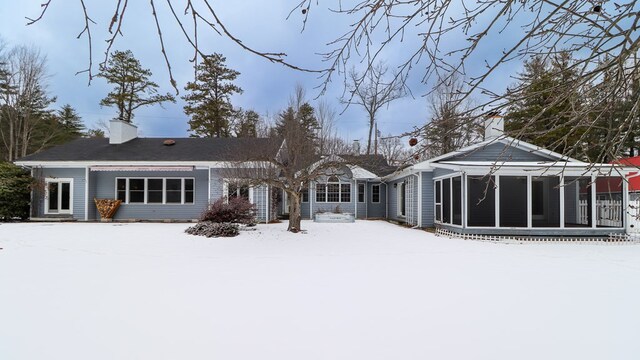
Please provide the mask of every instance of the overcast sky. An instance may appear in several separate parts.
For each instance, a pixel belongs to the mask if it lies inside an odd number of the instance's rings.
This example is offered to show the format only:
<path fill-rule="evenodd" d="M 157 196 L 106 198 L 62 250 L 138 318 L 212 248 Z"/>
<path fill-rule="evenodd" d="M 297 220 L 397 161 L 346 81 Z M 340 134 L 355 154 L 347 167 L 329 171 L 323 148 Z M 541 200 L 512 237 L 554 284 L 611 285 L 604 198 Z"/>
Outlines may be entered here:
<path fill-rule="evenodd" d="M 88 49 L 86 37 L 75 39 L 84 26 L 80 1 L 54 0 L 42 21 L 26 27 L 26 17 L 38 17 L 41 0 L 25 1 L 4 1 L 0 14 L 0 36 L 10 45 L 35 45 L 47 56 L 50 75 L 49 90 L 58 98 L 56 107 L 68 103 L 77 109 L 88 127 L 95 127 L 98 120 L 110 120 L 115 114 L 115 108 L 100 107 L 99 102 L 111 89 L 103 79 L 96 78 L 89 87 L 86 74 L 74 75 L 88 66 Z M 348 28 L 348 19 L 334 15 L 322 8 L 314 8 L 305 31 L 301 33 L 302 14 L 297 10 L 287 21 L 290 10 L 298 1 L 280 1 L 245 0 L 241 1 L 212 1 L 229 30 L 248 45 L 263 51 L 285 52 L 289 62 L 303 67 L 317 69 L 325 66 L 317 54 L 328 51 L 326 44 L 337 37 Z M 250 54 L 229 40 L 203 28 L 199 38 L 205 52 L 218 52 L 227 57 L 227 65 L 241 73 L 236 83 L 245 90 L 243 94 L 234 96 L 231 103 L 246 109 L 253 109 L 263 114 L 276 114 L 284 108 L 296 84 L 304 85 L 313 105 L 321 82 L 316 75 L 292 70 Z M 124 37 L 117 39 L 116 48 L 120 50 L 130 49 L 146 68 L 150 68 L 161 92 L 172 92 L 148 1 L 130 1 L 123 27 Z M 428 120 L 427 101 L 422 95 L 427 92 L 427 86 L 420 83 L 420 76 L 414 76 L 409 83 L 414 96 L 397 100 L 379 114 L 379 127 L 382 133 L 398 134 L 424 124 Z M 153 137 L 188 136 L 187 118 L 182 111 L 185 102 L 178 98 L 177 103 L 144 108 L 136 111 L 134 122 L 139 125 L 143 136 Z M 181 89 L 193 78 L 192 53 L 182 34 L 168 12 L 164 1 L 159 1 L 157 6 L 174 75 Z M 94 72 L 102 59 L 108 34 L 106 30 L 117 1 L 86 1 L 90 16 L 97 24 L 92 26 L 94 45 Z M 348 140 L 366 139 L 367 131 L 366 115 L 362 109 L 352 106 L 338 116 L 336 122 L 341 135 Z M 387 49 L 381 58 L 391 61 L 406 54 L 419 39 L 415 37 Z M 343 84 L 340 80 L 332 82 L 323 98 L 340 113 L 343 109 L 338 100 L 343 90 Z M 507 74 L 497 81 L 499 86 L 504 86 L 510 82 Z"/>

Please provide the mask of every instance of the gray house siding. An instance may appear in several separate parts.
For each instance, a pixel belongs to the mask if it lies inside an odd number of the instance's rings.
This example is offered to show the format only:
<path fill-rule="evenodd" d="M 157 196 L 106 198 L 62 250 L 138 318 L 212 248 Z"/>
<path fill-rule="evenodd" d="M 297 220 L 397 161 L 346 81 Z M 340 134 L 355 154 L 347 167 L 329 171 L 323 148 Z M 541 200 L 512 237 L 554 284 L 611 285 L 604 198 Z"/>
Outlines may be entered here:
<path fill-rule="evenodd" d="M 73 198 L 72 200 L 73 214 L 69 215 L 74 219 L 81 220 L 85 220 L 85 205 L 86 169 L 84 168 L 42 168 L 40 172 L 43 182 L 45 178 L 69 178 L 73 179 Z M 37 217 L 63 217 L 66 215 L 45 215 L 45 200 L 38 202 L 36 214 Z"/>
<path fill-rule="evenodd" d="M 178 204 L 174 205 L 164 204 L 122 204 L 114 216 L 114 220 L 167 220 L 171 219 L 182 220 L 189 220 L 198 219 L 207 206 L 208 180 L 207 170 L 193 170 L 195 171 L 180 172 L 170 171 L 166 172 L 148 171 L 120 171 L 96 172 L 94 178 L 94 182 L 96 186 L 96 198 L 102 198 L 113 199 L 116 195 L 115 190 L 116 182 L 116 178 L 120 177 L 127 178 L 151 178 L 164 177 L 169 178 L 174 177 L 195 178 L 195 185 L 194 204 Z"/>
<path fill-rule="evenodd" d="M 311 211 L 310 207 L 312 203 L 311 201 L 311 197 L 309 195 L 309 201 L 305 202 L 301 202 L 301 215 L 302 219 L 311 219 Z"/>
<path fill-rule="evenodd" d="M 95 205 L 94 199 L 98 198 L 97 193 L 97 185 L 96 180 L 97 172 L 93 172 L 89 171 L 89 181 L 88 202 L 89 200 L 88 209 L 88 219 L 93 220 L 100 219 L 100 216 Z"/>
<path fill-rule="evenodd" d="M 548 160 L 549 158 L 502 143 L 493 143 L 466 153 L 447 158 L 446 161 L 516 161 L 523 161 L 536 162 Z"/>
<path fill-rule="evenodd" d="M 367 211 L 366 218 L 386 218 L 386 202 L 387 184 L 375 182 L 369 182 L 366 189 Z M 380 203 L 372 203 L 372 189 L 374 184 L 378 184 L 380 187 Z"/>
<path fill-rule="evenodd" d="M 453 170 L 440 168 L 435 168 L 433 172 L 433 177 L 431 178 L 436 178 L 450 174 L 454 172 Z"/>
<path fill-rule="evenodd" d="M 422 197 L 421 201 L 422 209 L 422 227 L 434 227 L 434 197 L 433 176 L 433 172 L 422 172 Z"/>

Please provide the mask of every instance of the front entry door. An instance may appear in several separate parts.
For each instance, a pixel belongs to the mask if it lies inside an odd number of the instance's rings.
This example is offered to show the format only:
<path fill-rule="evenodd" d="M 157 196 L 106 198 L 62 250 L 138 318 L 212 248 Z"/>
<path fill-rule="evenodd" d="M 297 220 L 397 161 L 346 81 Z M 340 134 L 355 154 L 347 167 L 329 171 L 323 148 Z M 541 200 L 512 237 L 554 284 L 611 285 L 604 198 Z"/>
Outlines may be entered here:
<path fill-rule="evenodd" d="M 72 180 L 68 179 L 47 179 L 46 182 L 45 205 L 45 214 L 72 214 L 72 204 L 73 200 L 72 187 Z"/>

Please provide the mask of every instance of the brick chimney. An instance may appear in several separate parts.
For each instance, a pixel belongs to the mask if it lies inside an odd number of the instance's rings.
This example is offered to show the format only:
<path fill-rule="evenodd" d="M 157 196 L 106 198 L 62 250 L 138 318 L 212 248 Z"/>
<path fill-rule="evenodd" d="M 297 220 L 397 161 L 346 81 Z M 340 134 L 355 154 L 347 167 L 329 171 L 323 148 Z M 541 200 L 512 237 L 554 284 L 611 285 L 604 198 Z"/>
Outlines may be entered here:
<path fill-rule="evenodd" d="M 110 120 L 110 129 L 109 144 L 120 144 L 125 143 L 133 139 L 137 138 L 137 127 L 130 123 L 124 121 L 118 120 Z"/>

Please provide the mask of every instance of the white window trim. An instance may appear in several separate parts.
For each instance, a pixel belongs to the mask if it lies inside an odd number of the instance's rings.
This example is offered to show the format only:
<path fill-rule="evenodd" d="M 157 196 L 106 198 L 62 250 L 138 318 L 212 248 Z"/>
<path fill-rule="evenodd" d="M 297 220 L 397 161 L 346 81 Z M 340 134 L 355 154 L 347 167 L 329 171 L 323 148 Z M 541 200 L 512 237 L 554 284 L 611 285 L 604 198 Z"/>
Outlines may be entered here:
<path fill-rule="evenodd" d="M 434 216 L 434 224 L 438 224 L 458 228 L 465 228 L 467 215 L 465 206 L 466 194 L 464 190 L 466 186 L 465 178 L 467 173 L 457 172 L 447 174 L 433 179 L 434 198 L 433 202 Z M 461 205 L 462 215 L 461 224 L 453 224 L 453 183 L 452 179 L 456 177 L 461 177 Z M 448 223 L 443 222 L 443 218 L 444 212 L 443 208 L 444 190 L 443 182 L 448 180 L 450 189 L 449 200 L 451 205 L 449 210 L 450 222 Z M 436 192 L 436 182 L 440 182 L 440 203 L 436 203 L 435 190 Z M 436 205 L 440 204 L 440 221 L 436 220 Z M 480 227 L 477 229 L 486 229 L 492 227 Z"/>
<path fill-rule="evenodd" d="M 233 182 L 241 182 L 241 180 L 237 179 L 223 179 L 223 198 L 225 199 L 225 203 L 228 203 L 229 197 L 229 184 Z M 249 186 L 249 202 L 254 205 L 254 186 Z"/>
<path fill-rule="evenodd" d="M 316 183 L 315 192 L 316 199 L 315 200 L 316 203 L 342 204 L 351 203 L 352 201 L 352 193 L 353 193 L 352 189 L 353 187 L 351 181 L 343 181 L 337 176 L 338 180 L 337 182 L 333 181 L 319 182 Z M 328 184 L 338 184 L 338 201 L 328 201 Z M 349 201 L 342 201 L 342 187 L 343 183 L 349 185 Z M 318 201 L 317 196 L 318 192 L 317 185 L 325 185 L 324 193 L 325 197 L 325 201 Z M 357 195 L 356 193 L 356 203 L 357 201 Z M 356 189 L 357 192 L 357 186 Z"/>
<path fill-rule="evenodd" d="M 74 186 L 74 178 L 45 178 L 45 204 L 44 211 L 45 215 L 56 215 L 60 214 L 65 215 L 73 215 Z M 49 208 L 49 183 L 57 183 L 60 190 L 60 183 L 70 183 L 70 195 L 69 210 L 59 210 L 51 212 Z M 58 193 L 59 198 L 58 201 L 60 207 L 61 201 L 62 193 L 59 189 Z"/>
<path fill-rule="evenodd" d="M 381 192 L 380 190 L 381 184 L 372 184 L 371 193 L 371 203 L 375 203 L 377 204 L 381 202 Z M 376 187 L 378 188 L 378 201 L 374 201 L 373 198 L 373 193 L 374 195 L 373 188 Z"/>
<path fill-rule="evenodd" d="M 158 205 L 185 205 L 192 206 L 196 204 L 196 181 L 194 177 L 132 177 L 115 177 L 115 194 L 114 199 L 118 199 L 118 180 L 125 179 L 125 200 L 122 204 L 131 205 L 149 205 L 153 206 Z M 166 203 L 166 180 L 170 179 L 181 179 L 181 203 Z M 148 179 L 162 179 L 162 203 L 148 203 Z M 130 203 L 130 187 L 129 182 L 131 179 L 138 180 L 144 180 L 144 202 L 140 202 Z M 186 195 L 185 180 L 192 179 L 193 181 L 193 203 L 185 203 Z"/>
<path fill-rule="evenodd" d="M 624 230 L 626 227 L 626 219 L 623 219 L 623 227 L 597 227 L 597 220 L 593 218 L 591 227 L 583 227 L 569 228 L 565 227 L 565 203 L 564 199 L 565 191 L 565 177 L 571 177 L 588 178 L 593 185 L 598 177 L 595 175 L 586 175 L 582 176 L 568 175 L 559 176 L 560 184 L 560 227 L 533 227 L 531 220 L 532 216 L 531 195 L 531 178 L 536 176 L 520 172 L 512 171 L 508 172 L 502 172 L 498 174 L 494 174 L 496 187 L 495 194 L 495 208 L 496 222 L 494 227 L 465 226 L 466 229 L 475 230 L 491 229 L 510 230 L 536 230 L 571 231 L 576 230 L 576 231 L 589 229 L 606 231 L 607 230 Z M 527 200 L 527 208 L 528 226 L 524 227 L 499 227 L 500 211 L 500 198 L 501 194 L 500 177 L 513 177 L 528 177 L 527 186 L 528 199 Z M 596 210 L 596 186 L 592 185 L 590 191 L 592 198 L 592 216 L 595 216 Z M 623 202 L 629 194 L 625 195 L 624 188 L 627 182 L 623 182 Z M 455 225 L 435 221 L 433 222 L 448 226 L 457 226 Z M 439 180 L 446 178 L 446 176 L 436 178 Z M 435 183 L 436 179 L 434 179 L 434 193 L 435 191 Z M 435 195 L 434 197 L 434 212 L 435 210 Z M 465 212 L 464 216 L 467 217 L 468 213 Z M 575 192 L 579 191 L 577 186 Z M 553 177 L 550 174 L 545 176 Z M 624 207 L 626 203 L 622 203 Z"/>

